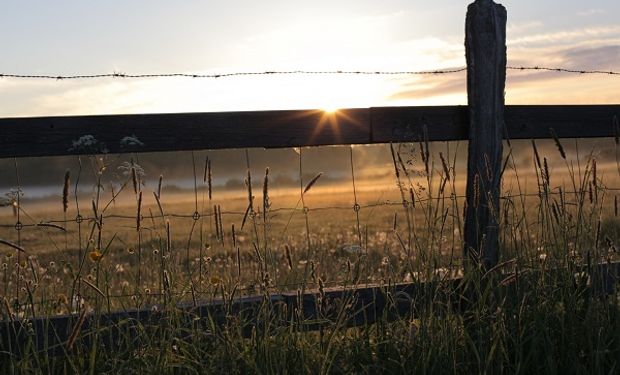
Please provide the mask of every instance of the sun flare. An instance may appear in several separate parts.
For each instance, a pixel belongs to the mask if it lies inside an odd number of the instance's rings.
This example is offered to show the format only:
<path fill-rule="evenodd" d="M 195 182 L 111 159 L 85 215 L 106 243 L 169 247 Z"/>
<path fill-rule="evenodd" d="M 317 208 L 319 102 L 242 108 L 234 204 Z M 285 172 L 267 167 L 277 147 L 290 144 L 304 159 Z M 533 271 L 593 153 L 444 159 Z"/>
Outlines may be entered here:
<path fill-rule="evenodd" d="M 323 110 L 326 114 L 334 114 L 340 109 L 336 107 L 332 107 L 326 106 L 328 107 L 324 107 Z"/>

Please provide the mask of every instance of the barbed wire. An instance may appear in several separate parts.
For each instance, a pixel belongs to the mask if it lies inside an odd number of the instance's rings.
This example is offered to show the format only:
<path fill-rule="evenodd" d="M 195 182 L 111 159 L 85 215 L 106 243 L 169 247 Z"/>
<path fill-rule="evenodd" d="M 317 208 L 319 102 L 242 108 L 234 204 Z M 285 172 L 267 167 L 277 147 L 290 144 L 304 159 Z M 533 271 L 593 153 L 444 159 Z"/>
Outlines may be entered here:
<path fill-rule="evenodd" d="M 374 75 L 381 76 L 418 75 L 441 75 L 458 73 L 466 71 L 468 67 L 459 67 L 460 68 L 412 71 L 388 71 L 358 70 L 281 70 L 252 72 L 248 71 L 244 72 L 216 73 L 206 74 L 174 72 L 176 73 L 144 73 L 130 74 L 119 72 L 96 74 L 76 74 L 62 75 L 40 74 L 24 74 L 0 73 L 0 78 L 29 79 L 60 80 L 76 80 L 110 78 L 138 79 L 161 78 L 179 78 L 210 79 L 227 78 L 243 76 L 264 76 L 287 75 L 361 75 L 370 76 Z M 533 66 L 508 66 L 506 70 L 523 71 L 546 71 L 562 73 L 583 74 L 612 75 L 620 75 L 620 71 L 593 70 L 557 67 Z"/>
<path fill-rule="evenodd" d="M 97 218 L 90 216 L 79 216 L 75 218 L 46 220 L 30 224 L 20 223 L 20 228 L 39 228 L 51 224 L 62 224 L 73 223 L 79 221 L 91 222 L 108 219 L 127 220 L 136 221 L 136 215 L 108 214 Z M 380 207 L 402 207 L 404 202 L 395 200 L 387 200 L 377 202 L 350 206 L 338 205 L 330 206 L 306 207 L 308 212 L 314 212 L 334 210 L 339 211 L 370 209 Z M 194 212 L 185 214 L 181 213 L 168 213 L 153 215 L 141 215 L 141 220 L 172 219 L 189 219 L 198 220 L 202 217 L 206 218 L 215 216 L 214 212 L 203 213 L 198 215 Z M 540 197 L 543 192 L 535 192 L 533 193 L 519 193 L 515 194 L 509 193 L 500 196 L 500 200 L 509 200 L 520 197 L 533 198 Z M 466 195 L 453 195 L 427 198 L 416 198 L 415 204 L 442 200 L 447 199 L 465 199 Z M 268 210 L 270 214 L 275 214 L 287 212 L 304 212 L 304 207 L 279 207 Z M 221 211 L 220 216 L 235 216 L 242 217 L 246 215 L 246 211 Z M 604 190 L 615 192 L 620 192 L 620 187 L 605 187 Z M 16 224 L 0 224 L 0 228 L 14 228 Z M 563 193 L 569 195 L 575 195 L 584 192 L 574 191 L 564 191 Z M 560 192 L 550 191 L 545 195 L 553 196 L 560 195 Z M 411 201 L 407 201 L 406 204 L 411 205 Z"/>

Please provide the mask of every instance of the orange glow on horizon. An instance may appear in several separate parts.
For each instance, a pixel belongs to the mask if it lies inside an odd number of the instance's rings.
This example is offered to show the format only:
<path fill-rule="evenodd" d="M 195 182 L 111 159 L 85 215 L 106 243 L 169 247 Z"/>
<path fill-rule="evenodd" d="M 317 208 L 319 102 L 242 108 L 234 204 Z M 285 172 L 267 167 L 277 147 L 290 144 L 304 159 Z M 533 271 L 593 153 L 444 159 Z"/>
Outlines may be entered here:
<path fill-rule="evenodd" d="M 327 106 L 329 107 L 324 107 L 323 110 L 325 113 L 326 114 L 336 114 L 338 112 L 339 108 L 333 107 L 331 107 Z"/>

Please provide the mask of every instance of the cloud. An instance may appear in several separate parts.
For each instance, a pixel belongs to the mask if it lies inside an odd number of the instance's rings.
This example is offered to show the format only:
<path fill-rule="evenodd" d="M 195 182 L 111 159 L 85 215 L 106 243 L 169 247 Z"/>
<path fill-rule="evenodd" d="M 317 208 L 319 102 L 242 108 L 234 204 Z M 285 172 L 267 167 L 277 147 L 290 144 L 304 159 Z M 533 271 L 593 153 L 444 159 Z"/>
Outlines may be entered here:
<path fill-rule="evenodd" d="M 579 16 L 586 17 L 604 13 L 604 10 L 599 8 L 594 8 L 596 9 L 590 9 L 578 12 L 577 15 Z"/>
<path fill-rule="evenodd" d="M 589 41 L 602 38 L 616 37 L 620 36 L 620 26 L 598 26 L 596 27 L 592 27 L 577 29 L 527 35 L 515 38 L 509 38 L 507 42 L 508 46 L 532 46 L 539 45 L 548 46 L 557 45 L 558 43 L 565 44 L 570 44 L 578 42 Z"/>
<path fill-rule="evenodd" d="M 514 99 L 521 101 L 526 100 L 528 93 L 545 92 L 557 93 L 545 99 L 549 101 L 568 100 L 562 87 L 586 86 L 585 79 L 592 87 L 595 83 L 600 87 L 595 97 L 596 101 L 611 102 L 617 95 L 619 90 L 613 90 L 620 82 L 614 86 L 607 76 L 586 76 L 546 71 L 528 71 L 508 70 L 507 75 L 507 91 L 515 93 Z M 552 67 L 557 66 L 572 69 L 585 69 L 620 70 L 620 45 L 612 44 L 591 47 L 581 46 L 560 49 L 548 52 L 542 60 L 553 62 Z M 390 96 L 390 100 L 418 100 L 466 93 L 466 73 L 442 76 L 428 76 L 412 78 L 401 84 L 400 89 Z M 540 60 L 532 60 L 531 56 L 536 55 L 530 50 L 519 50 L 516 54 L 516 59 L 509 59 L 508 66 L 522 66 L 543 65 Z"/>

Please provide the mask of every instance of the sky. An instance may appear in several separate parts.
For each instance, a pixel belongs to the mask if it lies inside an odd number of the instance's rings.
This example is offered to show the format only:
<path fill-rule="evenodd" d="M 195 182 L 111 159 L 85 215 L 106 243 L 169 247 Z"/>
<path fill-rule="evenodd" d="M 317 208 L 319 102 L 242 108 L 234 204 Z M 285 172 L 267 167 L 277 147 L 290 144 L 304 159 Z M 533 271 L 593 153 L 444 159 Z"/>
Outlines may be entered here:
<path fill-rule="evenodd" d="M 394 71 L 431 70 L 465 66 L 463 41 L 465 14 L 469 1 L 445 0 L 432 2 L 415 0 L 263 1 L 241 0 L 213 1 L 105 1 L 33 0 L 29 1 L 5 1 L 0 16 L 0 73 L 65 75 L 107 73 L 225 73 L 241 71 L 292 70 L 381 70 Z M 270 76 L 211 79 L 168 78 L 135 80 L 105 79 L 71 81 L 0 79 L 0 117 L 91 114 L 189 112 L 416 105 L 445 105 L 466 104 L 465 73 L 444 76 Z M 537 0 L 503 1 L 508 11 L 508 65 L 553 66 L 583 69 L 620 70 L 620 4 L 617 0 L 563 1 Z M 509 71 L 506 89 L 507 104 L 603 104 L 620 102 L 620 76 L 585 76 L 551 73 Z"/>

